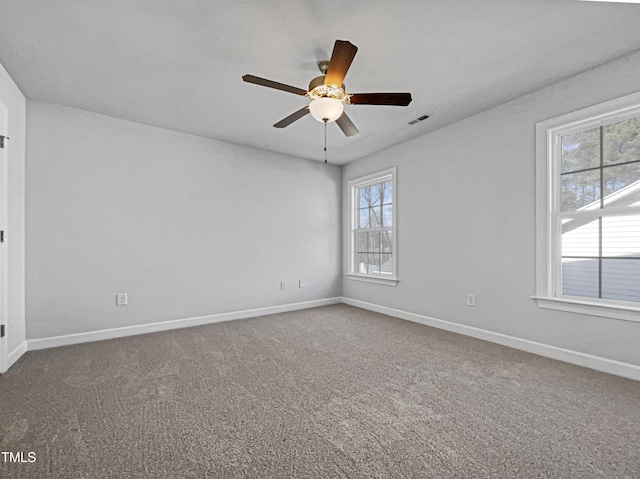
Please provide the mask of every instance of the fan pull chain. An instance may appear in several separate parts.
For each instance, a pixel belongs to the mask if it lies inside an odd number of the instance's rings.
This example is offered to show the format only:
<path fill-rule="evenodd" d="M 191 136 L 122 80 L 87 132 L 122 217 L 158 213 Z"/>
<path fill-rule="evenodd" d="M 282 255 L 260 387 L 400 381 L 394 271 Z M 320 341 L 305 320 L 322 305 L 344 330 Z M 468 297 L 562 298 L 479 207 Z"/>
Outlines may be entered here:
<path fill-rule="evenodd" d="M 324 162 L 326 165 L 327 161 L 327 121 L 329 121 L 325 118 L 324 120 L 323 118 L 324 126 L 324 154 L 325 160 Z"/>

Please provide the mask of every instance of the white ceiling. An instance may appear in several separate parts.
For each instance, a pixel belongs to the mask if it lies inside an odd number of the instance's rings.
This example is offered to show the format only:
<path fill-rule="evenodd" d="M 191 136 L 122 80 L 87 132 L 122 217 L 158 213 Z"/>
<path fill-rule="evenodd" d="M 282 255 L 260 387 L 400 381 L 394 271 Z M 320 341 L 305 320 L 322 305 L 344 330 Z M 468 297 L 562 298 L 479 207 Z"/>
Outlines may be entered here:
<path fill-rule="evenodd" d="M 335 124 L 328 126 L 329 162 L 340 165 L 435 129 L 587 69 L 640 49 L 640 5 L 587 2 L 571 0 L 339 0 L 263 0 L 129 0 L 125 2 L 97 0 L 0 0 L 0 61 L 28 98 L 66 105 L 133 121 L 317 160 L 323 160 L 323 126 L 309 115 L 282 130 L 271 125 L 307 104 L 303 97 L 242 82 L 241 76 L 248 73 L 306 89 L 310 80 L 319 74 L 316 62 L 329 59 L 335 39 L 349 40 L 360 48 L 345 80 L 347 92 L 412 92 L 413 102 L 407 107 L 349 105 L 345 108 L 361 133 L 347 139 Z M 409 127 L 408 121 L 427 113 L 430 119 Z"/>

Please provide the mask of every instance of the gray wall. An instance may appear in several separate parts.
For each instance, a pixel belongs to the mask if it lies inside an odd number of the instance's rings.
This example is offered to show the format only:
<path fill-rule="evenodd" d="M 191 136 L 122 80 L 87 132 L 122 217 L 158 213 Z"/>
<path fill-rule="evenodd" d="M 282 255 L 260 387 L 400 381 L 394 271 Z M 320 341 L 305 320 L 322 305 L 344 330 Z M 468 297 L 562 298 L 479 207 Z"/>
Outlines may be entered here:
<path fill-rule="evenodd" d="M 27 318 L 27 337 L 31 339 L 228 312 L 339 296 L 341 292 L 341 168 L 156 128 L 70 108 L 29 101 L 27 107 Z M 115 295 L 119 292 L 129 293 L 129 306 L 115 307 Z M 306 279 L 306 289 L 297 288 L 297 279 Z M 282 279 L 289 283 L 286 291 L 279 290 Z"/>
<path fill-rule="evenodd" d="M 0 64 L 0 109 L 5 110 L 7 121 L 7 130 L 0 133 L 9 136 L 10 140 L 6 141 L 7 169 L 8 203 L 5 210 L 5 226 L 7 233 L 6 241 L 7 273 L 7 316 L 6 321 L 8 354 L 21 346 L 25 339 L 25 115 L 26 101 L 24 96 L 3 67 Z"/>
<path fill-rule="evenodd" d="M 640 364 L 640 323 L 539 309 L 531 296 L 536 293 L 535 262 L 535 126 L 537 122 L 637 91 L 640 77 L 640 53 L 597 68 L 400 145 L 347 165 L 343 173 L 343 213 L 346 221 L 347 180 L 393 166 L 398 166 L 398 287 L 392 287 L 344 280 L 343 296 L 359 300 L 634 364 Z M 476 294 L 477 307 L 466 307 L 466 292 Z M 344 263 L 346 269 L 347 242 L 344 242 Z"/>

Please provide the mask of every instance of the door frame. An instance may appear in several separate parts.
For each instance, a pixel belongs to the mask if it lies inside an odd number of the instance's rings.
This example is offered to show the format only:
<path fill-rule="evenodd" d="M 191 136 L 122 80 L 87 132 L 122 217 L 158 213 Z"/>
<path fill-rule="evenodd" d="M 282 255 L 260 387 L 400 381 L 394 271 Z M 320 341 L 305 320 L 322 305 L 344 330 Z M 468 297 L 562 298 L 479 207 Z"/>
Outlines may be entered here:
<path fill-rule="evenodd" d="M 0 325 L 4 325 L 5 331 L 4 337 L 0 337 L 0 373 L 6 372 L 8 364 L 8 337 L 9 333 L 8 328 L 8 262 L 7 245 L 8 237 L 7 233 L 8 193 L 8 113 L 5 103 L 0 98 L 0 135 L 4 136 L 4 148 L 0 148 L 0 230 L 4 232 L 4 242 L 0 242 Z"/>

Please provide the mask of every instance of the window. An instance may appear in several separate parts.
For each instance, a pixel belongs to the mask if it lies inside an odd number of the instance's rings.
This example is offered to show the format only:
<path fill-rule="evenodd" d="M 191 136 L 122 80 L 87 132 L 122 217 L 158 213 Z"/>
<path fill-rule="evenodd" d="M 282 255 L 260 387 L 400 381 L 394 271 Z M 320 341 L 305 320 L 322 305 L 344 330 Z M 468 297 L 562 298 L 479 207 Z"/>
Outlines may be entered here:
<path fill-rule="evenodd" d="M 541 307 L 640 321 L 640 201 L 640 93 L 538 124 L 538 188 L 537 300 Z"/>
<path fill-rule="evenodd" d="M 396 187 L 395 183 L 396 167 L 387 170 L 350 181 L 348 184 L 350 196 L 349 201 L 349 208 L 351 215 L 349 262 L 348 278 L 353 279 L 396 286 L 396 216 L 395 212 L 396 198 Z"/>

